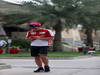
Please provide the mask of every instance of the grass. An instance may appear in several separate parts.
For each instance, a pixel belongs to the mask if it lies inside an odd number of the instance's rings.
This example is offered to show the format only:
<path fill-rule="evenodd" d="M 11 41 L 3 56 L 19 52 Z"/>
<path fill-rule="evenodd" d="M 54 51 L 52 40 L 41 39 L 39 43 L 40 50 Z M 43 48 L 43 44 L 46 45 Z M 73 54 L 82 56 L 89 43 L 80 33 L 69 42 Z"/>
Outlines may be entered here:
<path fill-rule="evenodd" d="M 79 56 L 83 56 L 83 54 L 82 53 L 74 52 L 49 52 L 48 56 L 51 57 L 74 57 Z"/>
<path fill-rule="evenodd" d="M 100 50 L 95 52 L 97 53 L 95 54 L 100 54 Z"/>
<path fill-rule="evenodd" d="M 28 53 L 21 53 L 15 54 L 3 53 L 4 54 L 0 54 L 0 57 L 29 57 L 31 55 Z"/>
<path fill-rule="evenodd" d="M 48 57 L 70 57 L 83 56 L 83 54 L 82 53 L 74 52 L 49 52 L 48 55 Z M 2 53 L 4 54 L 0 54 L 0 57 L 30 57 L 30 53 L 24 53 L 12 54 Z"/>
<path fill-rule="evenodd" d="M 49 52 L 48 55 L 48 57 L 55 57 L 53 58 L 58 57 L 73 57 L 82 56 L 86 56 L 82 53 L 74 52 Z M 21 53 L 15 54 L 8 54 L 6 53 L 0 54 L 0 57 L 31 57 L 29 52 L 25 53 Z M 100 51 L 97 51 L 95 55 L 100 55 Z"/>

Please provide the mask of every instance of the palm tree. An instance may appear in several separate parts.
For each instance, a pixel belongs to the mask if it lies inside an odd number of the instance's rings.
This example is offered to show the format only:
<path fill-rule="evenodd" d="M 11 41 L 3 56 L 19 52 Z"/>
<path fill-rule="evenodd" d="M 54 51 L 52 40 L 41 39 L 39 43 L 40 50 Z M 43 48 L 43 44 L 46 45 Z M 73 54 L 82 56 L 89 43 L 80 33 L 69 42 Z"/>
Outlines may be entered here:
<path fill-rule="evenodd" d="M 16 26 L 24 23 L 25 22 L 29 21 L 33 18 L 28 16 L 31 16 L 31 14 L 21 13 L 11 13 L 13 14 L 4 15 L 3 17 L 4 25 L 15 25 Z M 27 17 L 28 17 L 28 18 L 27 19 Z"/>
<path fill-rule="evenodd" d="M 34 20 L 34 21 L 41 21 L 45 23 L 44 25 L 45 25 L 45 27 L 50 27 L 53 28 L 55 31 L 57 33 L 55 34 L 54 46 L 53 46 L 53 49 L 54 51 L 62 51 L 63 49 L 62 48 L 61 40 L 62 40 L 61 33 L 62 32 L 63 28 L 70 28 L 70 27 L 73 27 L 73 25 L 77 25 L 77 24 L 83 24 L 85 29 L 89 30 L 92 29 L 92 28 L 94 25 L 97 25 L 97 24 L 95 24 L 97 22 L 93 21 L 93 19 L 91 19 L 91 17 L 94 17 L 89 15 L 90 13 L 94 13 L 93 11 L 95 11 L 96 14 L 98 11 L 97 9 L 100 9 L 98 8 L 99 6 L 98 6 L 99 4 L 98 4 L 100 1 L 98 0 L 93 1 L 93 0 L 52 0 L 50 1 L 50 0 L 33 0 L 33 2 L 25 2 L 23 3 L 22 8 L 23 8 L 23 10 L 28 10 L 29 11 L 26 16 L 26 14 L 19 14 L 19 16 L 15 14 L 12 14 L 12 17 L 10 16 L 9 17 L 11 17 L 11 18 L 9 19 L 10 20 L 10 24 L 12 22 L 12 24 L 20 24 L 21 23 L 27 22 L 32 20 Z M 92 40 L 92 36 L 90 36 L 90 34 L 92 34 L 92 31 L 91 32 L 89 31 L 87 32 L 87 37 L 89 34 L 90 38 L 87 38 L 88 40 L 90 40 L 91 43 L 91 40 Z M 96 15 L 95 15 L 95 18 L 96 18 Z M 17 20 L 16 20 L 16 17 L 17 17 Z M 12 18 L 12 20 L 10 20 Z M 93 22 L 94 24 L 92 24 Z M 87 16 L 88 13 L 88 16 Z M 90 40 L 91 37 L 91 40 Z M 97 8 L 95 9 L 95 8 Z M 13 19 L 13 18 L 15 18 Z M 47 25 L 47 24 L 49 24 Z M 88 29 L 88 28 L 90 28 Z M 14 16 L 15 15 L 15 16 Z M 7 18 L 7 17 L 6 17 Z M 98 20 L 99 21 L 99 20 Z"/>
<path fill-rule="evenodd" d="M 100 29 L 99 23 L 100 24 L 100 21 L 99 20 L 100 20 L 100 14 L 99 13 L 100 12 L 99 3 L 100 3 L 100 1 L 99 0 L 91 1 L 91 0 L 83 1 L 84 8 L 81 10 L 81 12 L 79 12 L 79 17 L 78 17 L 78 20 L 82 24 L 85 30 L 85 34 L 88 36 L 86 37 L 86 44 L 89 45 L 90 47 L 93 47 L 93 38 L 92 37 L 93 30 L 97 30 L 97 29 Z M 83 12 L 83 13 L 82 13 Z"/>
<path fill-rule="evenodd" d="M 25 2 L 23 5 L 23 8 L 27 8 L 25 9 L 30 10 L 30 13 L 34 15 L 32 16 L 35 16 L 34 20 L 38 20 L 37 19 L 44 21 L 47 25 L 48 23 L 48 26 L 53 28 L 55 31 L 56 32 L 55 37 L 53 49 L 55 51 L 61 51 L 63 50 L 62 47 L 61 39 L 62 41 L 61 33 L 63 28 L 66 27 L 71 27 L 71 25 L 73 25 L 77 24 L 77 18 L 76 13 L 77 15 L 77 9 L 81 7 L 78 2 L 77 0 L 76 1 L 72 0 L 51 0 L 52 3 L 51 3 L 47 0 L 32 0 L 36 2 L 28 2 L 30 3 Z"/>

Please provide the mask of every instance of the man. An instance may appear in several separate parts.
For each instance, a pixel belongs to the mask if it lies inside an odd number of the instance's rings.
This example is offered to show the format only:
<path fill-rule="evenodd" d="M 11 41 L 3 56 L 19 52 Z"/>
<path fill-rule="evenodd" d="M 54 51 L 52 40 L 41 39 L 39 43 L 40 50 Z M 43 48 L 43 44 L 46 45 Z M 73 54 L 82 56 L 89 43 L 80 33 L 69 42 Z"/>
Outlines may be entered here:
<path fill-rule="evenodd" d="M 31 27 L 31 30 L 28 31 L 26 37 L 27 39 L 32 40 L 31 45 L 31 56 L 35 57 L 35 63 L 37 64 L 38 68 L 38 69 L 33 72 L 49 72 L 50 70 L 50 68 L 48 64 L 48 56 L 47 58 L 48 49 L 50 42 L 50 41 L 54 39 L 54 35 L 53 32 L 47 29 L 45 29 L 41 28 L 42 24 L 38 22 L 33 22 L 28 25 Z"/>

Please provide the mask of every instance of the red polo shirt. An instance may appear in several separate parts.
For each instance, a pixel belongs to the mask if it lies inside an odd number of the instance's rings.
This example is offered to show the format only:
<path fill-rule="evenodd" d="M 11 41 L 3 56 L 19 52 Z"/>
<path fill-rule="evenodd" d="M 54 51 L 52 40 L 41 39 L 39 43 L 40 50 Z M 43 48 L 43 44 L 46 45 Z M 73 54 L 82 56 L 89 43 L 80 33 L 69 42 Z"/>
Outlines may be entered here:
<path fill-rule="evenodd" d="M 51 30 L 47 29 L 41 29 L 37 31 L 33 29 L 31 29 L 31 30 L 27 32 L 26 38 L 30 38 L 31 37 L 33 41 L 31 42 L 31 46 L 49 46 L 51 41 L 49 40 L 38 40 L 34 39 L 34 36 L 38 36 L 49 37 L 54 37 L 54 34 Z"/>

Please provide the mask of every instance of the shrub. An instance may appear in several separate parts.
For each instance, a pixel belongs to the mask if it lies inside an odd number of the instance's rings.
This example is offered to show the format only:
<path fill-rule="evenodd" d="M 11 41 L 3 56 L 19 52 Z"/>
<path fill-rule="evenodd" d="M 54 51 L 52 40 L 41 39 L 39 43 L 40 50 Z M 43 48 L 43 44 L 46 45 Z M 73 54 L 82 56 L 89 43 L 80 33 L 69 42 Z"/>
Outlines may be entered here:
<path fill-rule="evenodd" d="M 20 52 L 20 49 L 18 48 L 10 48 L 9 51 L 10 54 L 15 54 Z"/>
<path fill-rule="evenodd" d="M 0 49 L 0 54 L 1 54 L 5 51 L 3 49 Z"/>
<path fill-rule="evenodd" d="M 14 46 L 16 46 L 20 48 L 25 50 L 25 52 L 28 48 L 29 50 L 30 45 L 30 41 L 23 39 L 13 39 L 12 44 Z"/>

